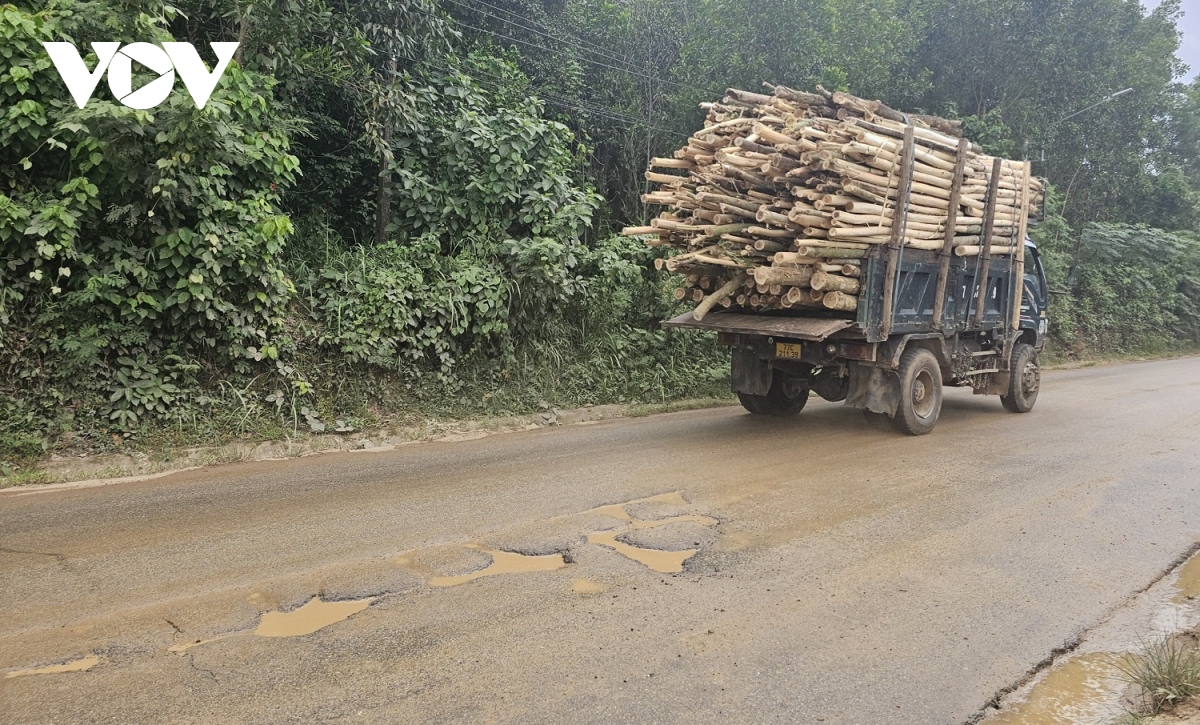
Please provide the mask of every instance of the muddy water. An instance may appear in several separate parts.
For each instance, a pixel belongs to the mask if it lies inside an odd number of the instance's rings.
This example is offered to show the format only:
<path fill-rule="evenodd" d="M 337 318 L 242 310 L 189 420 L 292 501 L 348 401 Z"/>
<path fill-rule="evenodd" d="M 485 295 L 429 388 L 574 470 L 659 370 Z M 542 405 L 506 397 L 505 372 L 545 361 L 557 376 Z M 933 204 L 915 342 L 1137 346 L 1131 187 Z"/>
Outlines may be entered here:
<path fill-rule="evenodd" d="M 1124 685 L 1116 665 L 1116 656 L 1109 653 L 1092 653 L 1073 657 L 1050 670 L 1046 676 L 1031 689 L 1027 700 L 988 719 L 986 725 L 1074 725 L 1078 723 L 1099 722 L 1116 712 L 1116 702 Z"/>
<path fill-rule="evenodd" d="M 74 672 L 85 671 L 99 663 L 99 657 L 92 655 L 68 662 L 63 664 L 12 671 L 5 674 L 5 679 L 25 676 Z"/>
<path fill-rule="evenodd" d="M 668 551 L 644 548 L 635 546 L 619 541 L 617 537 L 628 532 L 624 531 L 608 531 L 589 534 L 587 539 L 591 543 L 606 546 L 631 559 L 640 563 L 657 572 L 664 573 L 676 573 L 682 571 L 683 564 L 698 552 L 697 548 L 679 551 Z"/>
<path fill-rule="evenodd" d="M 1200 596 L 1200 554 L 1195 554 L 1181 566 L 1175 584 L 1179 592 L 1173 597 L 1172 601 L 1177 604 L 1181 604 Z"/>
<path fill-rule="evenodd" d="M 346 601 L 325 602 L 316 597 L 298 609 L 288 612 L 271 611 L 264 614 L 254 634 L 265 637 L 290 637 L 310 634 L 330 625 L 344 620 L 364 610 L 373 602 L 374 598 Z"/>
<path fill-rule="evenodd" d="M 541 556 L 531 556 L 499 550 L 482 549 L 476 546 L 470 546 L 492 556 L 492 563 L 483 569 L 457 576 L 440 576 L 431 578 L 429 584 L 435 587 L 446 587 L 460 585 L 482 577 L 502 574 L 550 571 L 564 567 L 566 563 L 561 553 Z"/>
<path fill-rule="evenodd" d="M 687 503 L 680 490 L 670 492 L 633 500 L 622 503 L 601 506 L 585 512 L 610 516 L 625 521 L 633 521 L 634 517 L 629 514 L 625 507 L 632 505 L 647 503 L 656 503 L 686 507 Z"/>

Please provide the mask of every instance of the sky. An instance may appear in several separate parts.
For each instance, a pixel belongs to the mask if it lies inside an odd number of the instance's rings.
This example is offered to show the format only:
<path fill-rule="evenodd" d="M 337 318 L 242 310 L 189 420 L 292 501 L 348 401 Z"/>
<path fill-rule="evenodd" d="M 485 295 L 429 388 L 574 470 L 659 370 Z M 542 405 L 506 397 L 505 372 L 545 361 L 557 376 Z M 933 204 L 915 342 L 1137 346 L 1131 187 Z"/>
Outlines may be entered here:
<path fill-rule="evenodd" d="M 1183 35 L 1178 55 L 1190 67 L 1187 75 L 1187 79 L 1195 78 L 1200 71 L 1200 0 L 1183 0 L 1182 7 L 1184 15 L 1178 24 Z M 1143 6 L 1153 10 L 1162 0 L 1143 0 Z"/>

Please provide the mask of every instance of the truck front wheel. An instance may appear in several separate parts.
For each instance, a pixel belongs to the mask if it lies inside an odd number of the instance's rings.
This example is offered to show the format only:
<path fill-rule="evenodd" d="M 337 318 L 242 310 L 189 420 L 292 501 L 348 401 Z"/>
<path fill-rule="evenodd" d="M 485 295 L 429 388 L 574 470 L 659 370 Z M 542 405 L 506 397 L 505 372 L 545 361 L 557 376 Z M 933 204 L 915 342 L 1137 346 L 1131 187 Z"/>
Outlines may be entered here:
<path fill-rule="evenodd" d="M 809 387 L 804 380 L 775 371 L 768 394 L 764 396 L 754 395 L 739 392 L 738 397 L 743 407 L 752 414 L 780 417 L 793 416 L 801 412 L 809 398 Z"/>
<path fill-rule="evenodd" d="M 1030 344 L 1018 343 L 1013 349 L 1010 367 L 1011 372 L 1008 393 L 1001 396 L 1001 401 L 1006 410 L 1015 413 L 1026 413 L 1032 409 L 1037 398 L 1040 387 L 1040 366 L 1037 352 Z"/>
<path fill-rule="evenodd" d="M 938 420 L 942 403 L 942 374 L 937 359 L 932 352 L 922 348 L 912 348 L 904 351 L 898 372 L 900 380 L 901 396 L 893 421 L 897 429 L 909 435 L 923 435 L 932 431 Z"/>

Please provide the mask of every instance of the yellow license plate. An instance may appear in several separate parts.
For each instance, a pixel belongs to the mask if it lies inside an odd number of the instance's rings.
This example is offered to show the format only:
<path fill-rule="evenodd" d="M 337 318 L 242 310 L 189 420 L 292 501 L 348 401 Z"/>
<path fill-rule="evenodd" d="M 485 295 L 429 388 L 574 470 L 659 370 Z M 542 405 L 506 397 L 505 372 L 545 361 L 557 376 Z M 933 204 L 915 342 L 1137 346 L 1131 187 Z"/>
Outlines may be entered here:
<path fill-rule="evenodd" d="M 793 359 L 800 360 L 802 352 L 802 347 L 800 344 L 786 343 L 776 343 L 776 357 L 788 359 Z"/>

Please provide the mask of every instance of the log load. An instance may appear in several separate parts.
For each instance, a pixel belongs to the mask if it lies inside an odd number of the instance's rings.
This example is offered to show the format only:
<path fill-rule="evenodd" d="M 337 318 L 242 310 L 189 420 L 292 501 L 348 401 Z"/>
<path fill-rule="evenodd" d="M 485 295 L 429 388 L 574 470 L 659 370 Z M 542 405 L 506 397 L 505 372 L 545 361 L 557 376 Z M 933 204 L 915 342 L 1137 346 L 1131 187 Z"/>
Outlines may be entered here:
<path fill-rule="evenodd" d="M 786 310 L 855 316 L 865 257 L 875 246 L 940 250 L 944 255 L 1002 257 L 1019 253 L 1022 220 L 1036 214 L 1044 199 L 1044 183 L 1028 177 L 1027 162 L 996 159 L 961 137 L 958 122 L 929 116 L 904 114 L 876 101 L 819 88 L 814 94 L 766 84 L 768 94 L 729 89 L 721 102 L 702 103 L 706 121 L 671 158 L 653 158 L 644 177 L 657 188 L 643 196 L 643 202 L 663 209 L 649 224 L 624 228 L 623 234 L 646 237 L 647 243 L 677 252 L 655 266 L 683 276 L 675 299 L 697 301 L 697 320 L 716 307 L 749 311 Z"/>

